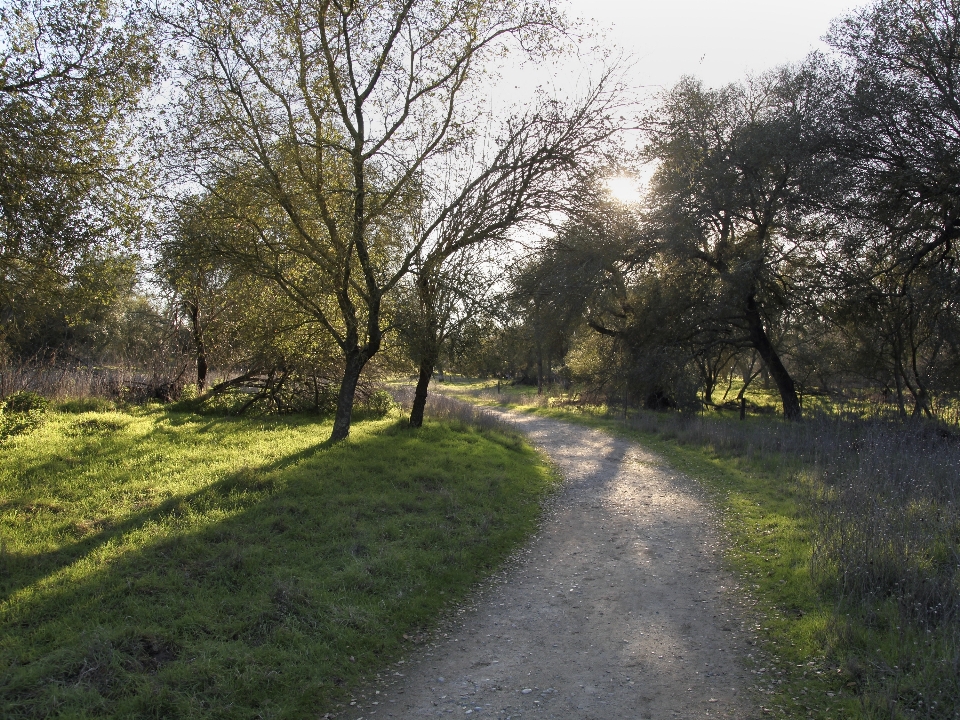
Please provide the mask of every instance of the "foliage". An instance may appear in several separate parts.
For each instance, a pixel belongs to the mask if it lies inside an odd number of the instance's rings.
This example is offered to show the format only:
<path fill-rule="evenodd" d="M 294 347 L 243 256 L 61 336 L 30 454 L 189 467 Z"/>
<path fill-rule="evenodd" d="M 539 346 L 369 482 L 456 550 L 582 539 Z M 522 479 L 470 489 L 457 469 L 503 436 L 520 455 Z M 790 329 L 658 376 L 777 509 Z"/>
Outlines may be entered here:
<path fill-rule="evenodd" d="M 716 355 L 747 348 L 757 351 L 781 393 L 785 416 L 799 418 L 800 410 L 794 382 L 776 350 L 800 286 L 807 281 L 820 234 L 806 212 L 817 205 L 821 189 L 815 179 L 824 172 L 823 109 L 830 97 L 830 87 L 813 67 L 776 71 L 715 91 L 687 78 L 662 96 L 659 106 L 646 121 L 647 140 L 643 159 L 656 167 L 643 205 L 630 207 L 588 192 L 580 208 L 530 265 L 527 276 L 533 278 L 536 291 L 525 288 L 531 281 L 522 277 L 516 285 L 538 305 L 552 305 L 568 325 L 579 317 L 597 332 L 617 339 L 630 359 L 621 376 L 642 403 L 654 396 L 671 396 L 674 403 L 683 397 L 696 362 Z M 547 323 L 561 333 L 560 323 Z"/>
<path fill-rule="evenodd" d="M 135 189 L 145 177 L 146 157 L 141 157 L 137 168 L 130 167 L 130 141 L 138 134 L 134 117 L 142 92 L 152 78 L 157 58 L 149 25 L 128 8 L 106 0 L 70 0 L 62 3 L 43 0 L 11 0 L 0 4 L 0 164 L 4 168 L 0 182 L 0 336 L 36 333 L 31 324 L 34 314 L 64 318 L 100 304 L 98 293 L 111 291 L 105 280 L 88 289 L 84 275 L 90 265 L 121 254 L 123 244 L 137 233 L 142 220 L 134 209 Z M 74 295 L 78 304 L 57 307 L 53 298 Z M 14 350 L 31 354 L 30 346 Z"/>
<path fill-rule="evenodd" d="M 624 204 L 588 185 L 561 227 L 536 250 L 512 280 L 519 318 L 502 329 L 540 366 L 539 378 L 568 374 L 571 360 L 589 386 L 639 407 L 661 397 L 667 403 L 712 405 L 715 389 L 739 375 L 745 388 L 754 378 L 777 389 L 784 416 L 798 420 L 805 396 L 871 387 L 902 416 L 932 416 L 960 385 L 960 281 L 956 251 L 960 222 L 954 189 L 960 176 L 956 164 L 957 91 L 953 80 L 960 67 L 960 13 L 954 3 L 879 1 L 836 22 L 829 36 L 835 55 L 812 55 L 798 65 L 778 68 L 720 88 L 708 88 L 692 77 L 663 92 L 643 123 L 646 142 L 638 162 L 625 159 L 607 172 L 651 175 L 640 200 Z M 607 363 L 593 363 L 589 379 L 582 374 L 598 335 L 612 339 Z M 492 348 L 499 344 L 498 333 L 488 333 Z"/>
<path fill-rule="evenodd" d="M 0 402 L 0 443 L 8 438 L 26 433 L 39 427 L 43 424 L 49 405 L 47 399 L 38 393 L 27 391 L 20 391 L 10 395 L 4 400 Z"/>
<path fill-rule="evenodd" d="M 888 269 L 907 273 L 927 262 L 955 266 L 960 207 L 952 190 L 960 178 L 960 146 L 955 129 L 960 118 L 959 91 L 953 79 L 960 68 L 960 8 L 953 2 L 914 0 L 903 2 L 881 0 L 836 22 L 828 39 L 844 60 L 849 77 L 840 100 L 841 109 L 849 118 L 843 126 L 841 151 L 857 184 L 847 197 L 861 216 L 885 232 L 870 242 L 880 244 L 889 253 L 884 260 Z"/>
<path fill-rule="evenodd" d="M 361 410 L 366 413 L 369 417 L 378 418 L 382 418 L 388 415 L 397 405 L 388 391 L 384 390 L 376 390 L 370 394 L 361 404 Z"/>
<path fill-rule="evenodd" d="M 46 398 L 36 392 L 24 391 L 13 393 L 3 401 L 3 409 L 8 412 L 21 413 L 36 411 L 45 412 L 49 407 L 49 403 Z"/>
<path fill-rule="evenodd" d="M 552 11 L 547 6 L 482 2 L 427 7 L 426 3 L 368 3 L 340 5 L 312 2 L 238 7 L 210 0 L 168 18 L 189 54 L 182 65 L 185 149 L 192 165 L 202 169 L 198 181 L 217 194 L 222 216 L 246 234 L 231 246 L 231 253 L 273 281 L 325 331 L 341 350 L 343 374 L 333 435 L 341 440 L 349 431 L 355 384 L 367 362 L 381 349 L 384 327 L 384 297 L 394 288 L 427 238 L 417 226 L 417 211 L 424 210 L 425 173 L 434 160 L 461 144 L 469 133 L 471 116 L 462 100 L 476 74 L 515 38 L 534 42 L 556 24 Z"/>

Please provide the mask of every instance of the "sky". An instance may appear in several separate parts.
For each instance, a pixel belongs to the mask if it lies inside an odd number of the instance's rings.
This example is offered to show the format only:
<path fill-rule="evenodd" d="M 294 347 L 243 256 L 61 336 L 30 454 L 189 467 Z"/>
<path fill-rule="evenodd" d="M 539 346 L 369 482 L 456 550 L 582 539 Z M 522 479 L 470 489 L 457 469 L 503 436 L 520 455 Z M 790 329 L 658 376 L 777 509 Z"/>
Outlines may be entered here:
<path fill-rule="evenodd" d="M 862 0 L 672 0 L 567 0 L 568 14 L 596 21 L 603 37 L 611 40 L 636 59 L 630 77 L 639 89 L 653 92 L 672 85 L 684 75 L 696 75 L 709 86 L 718 86 L 741 79 L 750 72 L 758 72 L 786 63 L 799 61 L 812 50 L 826 48 L 820 39 L 829 29 L 831 20 L 865 4 Z"/>
<path fill-rule="evenodd" d="M 829 30 L 832 21 L 870 4 L 871 0 L 615 0 L 560 0 L 569 18 L 587 21 L 594 29 L 594 41 L 581 44 L 581 62 L 570 61 L 524 64 L 522 68 L 510 67 L 489 89 L 488 101 L 491 111 L 514 111 L 528 103 L 532 92 L 539 86 L 553 96 L 571 98 L 580 95 L 583 87 L 596 79 L 596 56 L 590 49 L 595 45 L 627 57 L 631 63 L 624 79 L 630 88 L 634 108 L 646 106 L 662 90 L 671 87 L 685 75 L 697 76 L 709 87 L 718 87 L 784 64 L 802 61 L 811 51 L 828 49 L 822 39 Z M 652 167 L 638 168 L 635 175 L 608 179 L 610 194 L 624 202 L 638 202 Z M 620 140 L 628 146 L 642 141 L 640 134 L 626 132 Z"/>

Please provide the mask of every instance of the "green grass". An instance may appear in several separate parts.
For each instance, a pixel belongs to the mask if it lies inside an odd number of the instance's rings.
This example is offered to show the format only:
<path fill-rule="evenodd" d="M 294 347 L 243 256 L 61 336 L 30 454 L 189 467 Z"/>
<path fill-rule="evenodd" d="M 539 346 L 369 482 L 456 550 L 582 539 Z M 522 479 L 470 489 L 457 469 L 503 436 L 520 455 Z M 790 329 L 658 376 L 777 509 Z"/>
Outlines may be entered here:
<path fill-rule="evenodd" d="M 518 438 L 432 421 L 416 432 L 393 419 L 356 423 L 348 442 L 328 445 L 329 424 L 312 418 L 212 418 L 148 408 L 136 410 L 48 414 L 45 424 L 0 446 L 0 714 L 4 717 L 131 717 L 316 718 L 344 703 L 358 683 L 406 651 L 406 639 L 428 629 L 442 611 L 503 560 L 534 529 L 542 497 L 555 478 L 538 455 Z"/>
<path fill-rule="evenodd" d="M 564 392 L 557 386 L 546 386 L 543 396 L 538 396 L 537 387 L 530 385 L 514 385 L 502 381 L 498 393 L 496 379 L 481 379 L 447 375 L 442 383 L 436 383 L 453 394 L 469 395 L 473 401 L 483 404 L 506 403 L 522 406 L 541 405 L 576 408 L 579 404 L 577 392 Z M 804 394 L 801 399 L 805 415 L 816 414 L 849 418 L 894 417 L 898 413 L 892 397 L 881 403 L 878 393 L 859 388 L 842 394 Z M 774 387 L 765 387 L 758 381 L 753 381 L 745 393 L 748 417 L 776 417 L 782 413 L 782 402 L 779 394 Z M 739 407 L 736 399 L 743 382 L 736 378 L 728 385 L 722 381 L 714 391 L 711 412 L 739 418 Z M 936 398 L 941 417 L 945 422 L 957 425 L 960 420 L 960 401 L 955 394 L 945 394 Z M 591 413 L 622 412 L 622 406 L 600 406 L 591 406 Z"/>
<path fill-rule="evenodd" d="M 811 575 L 811 554 L 817 534 L 806 479 L 811 468 L 799 457 L 722 449 L 681 431 L 668 415 L 647 412 L 642 432 L 603 408 L 578 407 L 536 397 L 536 388 L 502 386 L 499 395 L 490 392 L 496 382 L 456 380 L 442 385 L 446 393 L 485 404 L 502 403 L 519 410 L 583 424 L 635 439 L 667 458 L 679 470 L 698 480 L 711 494 L 721 515 L 728 542 L 725 559 L 749 590 L 748 606 L 760 644 L 746 651 L 761 691 L 761 703 L 770 715 L 793 718 L 853 718 L 955 717 L 958 664 L 951 627 L 935 633 L 901 619 L 894 603 L 880 598 L 875 604 L 845 605 Z M 784 422 L 774 417 L 749 417 L 743 424 L 732 414 L 711 413 L 714 422 L 731 422 L 733 430 L 748 431 L 753 424 Z"/>

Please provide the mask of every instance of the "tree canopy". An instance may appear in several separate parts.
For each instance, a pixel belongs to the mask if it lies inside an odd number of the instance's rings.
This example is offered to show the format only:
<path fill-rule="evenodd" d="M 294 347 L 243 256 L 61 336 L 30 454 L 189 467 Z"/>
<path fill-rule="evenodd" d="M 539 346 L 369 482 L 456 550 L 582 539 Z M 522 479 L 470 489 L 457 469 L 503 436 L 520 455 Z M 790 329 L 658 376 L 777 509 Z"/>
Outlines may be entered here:
<path fill-rule="evenodd" d="M 152 81 L 158 59 L 152 39 L 152 27 L 130 9 L 109 1 L 69 0 L 63 3 L 40 0 L 11 0 L 0 4 L 0 199 L 0 315 L 4 316 L 2 334 L 19 334 L 26 318 L 35 316 L 33 298 L 42 303 L 71 295 L 70 285 L 84 284 L 86 291 L 97 273 L 82 280 L 85 269 L 97 259 L 115 255 L 142 219 L 132 202 L 145 174 L 133 165 L 132 141 L 137 129 L 136 112 L 142 94 Z M 90 292 L 86 302 L 99 302 L 97 292 Z"/>
<path fill-rule="evenodd" d="M 345 2 L 314 0 L 239 4 L 218 0 L 144 7 L 121 0 L 5 0 L 0 6 L 0 319 L 5 359 L 64 358 L 90 363 L 138 358 L 152 345 L 165 361 L 148 363 L 207 394 L 254 387 L 273 409 L 332 409 L 334 440 L 348 436 L 358 388 L 378 372 L 415 370 L 419 378 L 411 424 L 420 424 L 430 378 L 441 367 L 502 374 L 527 383 L 575 382 L 598 397 L 661 408 L 712 405 L 717 389 L 762 382 L 776 393 L 786 419 L 799 419 L 810 392 L 873 391 L 901 415 L 936 415 L 960 385 L 958 240 L 960 12 L 951 1 L 879 1 L 835 21 L 827 36 L 830 51 L 714 89 L 691 76 L 654 96 L 641 113 L 609 65 L 593 67 L 594 84 L 563 100 L 543 90 L 497 116 L 487 101 L 510 64 L 560 58 L 577 33 L 551 2 Z M 611 176 L 646 177 L 637 200 L 616 199 L 608 190 Z"/>

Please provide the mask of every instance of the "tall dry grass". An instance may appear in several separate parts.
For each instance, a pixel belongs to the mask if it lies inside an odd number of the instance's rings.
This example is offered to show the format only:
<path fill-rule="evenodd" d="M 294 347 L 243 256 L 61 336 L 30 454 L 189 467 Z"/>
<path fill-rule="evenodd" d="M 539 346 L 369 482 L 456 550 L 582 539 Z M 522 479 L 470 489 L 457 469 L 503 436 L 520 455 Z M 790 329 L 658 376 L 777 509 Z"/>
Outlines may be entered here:
<path fill-rule="evenodd" d="M 960 438 L 937 424 L 846 419 L 822 415 L 797 423 L 776 421 L 750 422 L 689 414 L 642 412 L 629 418 L 627 423 L 640 431 L 655 433 L 686 444 L 711 447 L 718 453 L 756 459 L 775 475 L 796 481 L 815 529 L 811 570 L 815 580 L 843 601 L 861 604 L 893 599 L 903 617 L 930 627 L 960 623 Z"/>
<path fill-rule="evenodd" d="M 0 366 L 0 399 L 21 391 L 32 391 L 54 400 L 93 398 L 105 398 L 116 399 L 121 396 L 124 390 L 142 378 L 130 368 L 102 368 L 64 365 L 53 363 L 5 363 Z"/>
<path fill-rule="evenodd" d="M 457 422 L 484 430 L 496 431 L 508 435 L 518 435 L 516 428 L 480 406 L 444 395 L 432 391 L 428 396 L 424 412 L 425 416 L 431 418 Z M 394 399 L 400 406 L 403 412 L 409 415 L 414 400 L 414 388 L 410 386 L 401 386 L 389 390 Z"/>
<path fill-rule="evenodd" d="M 78 400 L 104 400 L 135 403 L 151 400 L 168 401 L 178 399 L 183 391 L 188 375 L 184 365 L 166 364 L 158 357 L 152 368 L 126 364 L 108 365 L 85 365 L 61 362 L 56 360 L 16 362 L 0 360 L 0 400 L 19 391 L 35 392 L 53 401 Z M 212 384 L 220 380 L 219 373 L 213 372 L 208 375 L 208 381 Z"/>

